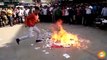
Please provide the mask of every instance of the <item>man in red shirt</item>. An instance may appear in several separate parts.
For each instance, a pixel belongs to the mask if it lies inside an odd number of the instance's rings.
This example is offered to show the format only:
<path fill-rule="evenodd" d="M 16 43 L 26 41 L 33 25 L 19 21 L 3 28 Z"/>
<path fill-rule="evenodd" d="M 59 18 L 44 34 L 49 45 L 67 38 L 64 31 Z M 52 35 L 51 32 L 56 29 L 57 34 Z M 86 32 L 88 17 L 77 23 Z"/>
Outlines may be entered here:
<path fill-rule="evenodd" d="M 36 42 L 38 42 L 42 41 L 41 38 L 40 32 L 41 33 L 37 26 L 36 25 L 39 21 L 39 15 L 38 17 L 39 9 L 38 7 L 35 7 L 35 11 L 34 9 L 33 13 L 29 14 L 30 15 L 26 17 L 25 20 L 25 25 L 29 27 L 28 31 L 28 35 L 27 33 L 26 35 L 16 39 L 17 44 L 19 45 L 19 43 L 21 40 L 25 40 L 26 39 L 34 36 L 33 32 L 36 32 L 37 33 Z"/>

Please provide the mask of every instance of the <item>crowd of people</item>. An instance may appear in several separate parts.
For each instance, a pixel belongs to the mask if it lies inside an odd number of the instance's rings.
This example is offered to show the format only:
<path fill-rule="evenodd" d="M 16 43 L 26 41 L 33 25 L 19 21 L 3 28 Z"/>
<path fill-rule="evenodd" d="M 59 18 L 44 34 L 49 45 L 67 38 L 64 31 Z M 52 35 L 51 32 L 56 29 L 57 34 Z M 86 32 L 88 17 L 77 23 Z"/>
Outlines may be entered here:
<path fill-rule="evenodd" d="M 107 19 L 107 5 L 102 6 L 98 4 L 92 4 L 84 3 L 80 3 L 82 4 L 77 4 L 61 5 L 57 4 L 48 6 L 40 6 L 40 9 L 39 18 L 41 22 L 54 22 L 58 19 L 60 18 L 61 19 L 65 22 L 63 23 L 76 24 L 82 24 L 88 26 L 92 26 L 94 21 L 95 21 L 95 18 L 101 15 L 102 17 L 103 15 L 103 18 Z M 2 8 L 2 10 L 0 10 L 0 27 L 3 27 L 7 25 L 14 26 L 12 25 L 23 23 L 25 19 L 25 17 L 29 15 L 29 14 L 33 12 L 34 8 L 32 7 L 23 7 L 25 8 L 21 7 L 17 7 L 13 8 L 10 7 L 6 8 Z"/>
<path fill-rule="evenodd" d="M 42 21 L 47 22 L 48 21 L 49 22 L 53 22 L 59 18 L 60 18 L 65 22 L 63 23 L 76 24 L 82 24 L 86 26 L 92 26 L 93 25 L 95 20 L 98 16 L 102 16 L 103 18 L 107 19 L 107 5 L 103 5 L 97 4 L 93 3 L 95 4 L 82 3 L 80 4 L 73 4 L 69 5 L 71 4 L 67 5 L 61 5 L 57 6 L 57 5 L 49 7 L 45 6 L 42 8 L 41 9 L 41 16 L 42 14 L 41 19 Z"/>
<path fill-rule="evenodd" d="M 0 13 L 0 27 L 3 27 L 7 25 L 14 26 L 12 25 L 23 23 L 26 16 L 28 16 L 30 9 L 28 8 L 17 7 L 15 8 L 7 7 L 9 8 L 2 8 L 1 12 Z"/>

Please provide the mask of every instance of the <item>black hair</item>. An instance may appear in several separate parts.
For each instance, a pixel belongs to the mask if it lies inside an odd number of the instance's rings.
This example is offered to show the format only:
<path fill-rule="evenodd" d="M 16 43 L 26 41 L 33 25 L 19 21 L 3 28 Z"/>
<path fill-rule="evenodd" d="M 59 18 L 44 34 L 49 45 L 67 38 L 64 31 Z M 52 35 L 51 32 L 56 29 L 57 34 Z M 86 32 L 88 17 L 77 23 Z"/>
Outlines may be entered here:
<path fill-rule="evenodd" d="M 34 6 L 35 10 L 40 10 L 39 7 L 35 6 L 35 8 Z"/>

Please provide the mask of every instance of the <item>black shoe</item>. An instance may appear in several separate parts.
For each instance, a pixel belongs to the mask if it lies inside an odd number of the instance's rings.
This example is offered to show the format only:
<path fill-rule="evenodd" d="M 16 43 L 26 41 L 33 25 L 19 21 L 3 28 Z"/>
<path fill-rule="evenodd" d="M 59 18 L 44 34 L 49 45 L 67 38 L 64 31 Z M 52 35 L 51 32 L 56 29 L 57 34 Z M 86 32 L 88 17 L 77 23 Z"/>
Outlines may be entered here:
<path fill-rule="evenodd" d="M 36 43 L 43 41 L 41 40 L 36 40 Z"/>
<path fill-rule="evenodd" d="M 18 38 L 17 37 L 16 41 L 19 46 L 20 39 Z"/>

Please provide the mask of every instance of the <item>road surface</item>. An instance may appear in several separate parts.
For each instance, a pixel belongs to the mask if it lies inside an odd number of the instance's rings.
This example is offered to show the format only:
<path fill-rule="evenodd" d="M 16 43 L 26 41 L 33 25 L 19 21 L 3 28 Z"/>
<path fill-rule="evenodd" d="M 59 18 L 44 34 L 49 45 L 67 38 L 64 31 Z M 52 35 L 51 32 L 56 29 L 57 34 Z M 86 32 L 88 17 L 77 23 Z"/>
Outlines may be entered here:
<path fill-rule="evenodd" d="M 0 60 L 99 60 L 97 56 L 98 51 L 103 50 L 105 50 L 107 53 L 107 31 L 101 30 L 96 28 L 83 26 L 81 25 L 72 25 L 64 24 L 64 29 L 69 32 L 71 32 L 75 34 L 77 34 L 84 38 L 88 40 L 90 40 L 90 44 L 89 44 L 87 49 L 83 50 L 84 49 L 79 49 L 81 50 L 74 48 L 51 48 L 53 49 L 47 48 L 43 48 L 44 43 L 35 43 L 35 39 L 34 38 L 36 37 L 30 38 L 29 38 L 20 42 L 20 45 L 17 45 L 15 40 L 16 38 L 24 35 L 28 33 L 27 28 L 25 28 L 21 23 L 20 25 L 16 25 L 12 27 L 8 26 L 4 27 L 5 28 L 0 28 Z M 41 30 L 44 29 L 45 29 L 45 30 L 49 28 L 49 25 L 52 23 L 41 23 L 37 25 Z M 64 54 L 68 54 L 70 57 L 71 58 L 66 58 L 62 55 Z M 107 60 L 107 57 L 104 59 Z"/>

